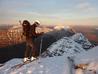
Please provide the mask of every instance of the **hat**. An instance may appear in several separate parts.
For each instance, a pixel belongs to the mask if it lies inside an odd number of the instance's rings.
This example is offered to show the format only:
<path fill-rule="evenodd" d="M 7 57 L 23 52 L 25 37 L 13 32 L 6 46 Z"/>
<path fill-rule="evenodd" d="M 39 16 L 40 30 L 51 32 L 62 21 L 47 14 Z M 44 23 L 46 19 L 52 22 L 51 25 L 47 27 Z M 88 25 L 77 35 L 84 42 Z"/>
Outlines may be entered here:
<path fill-rule="evenodd" d="M 35 23 L 41 24 L 40 23 L 38 20 L 35 20 Z"/>

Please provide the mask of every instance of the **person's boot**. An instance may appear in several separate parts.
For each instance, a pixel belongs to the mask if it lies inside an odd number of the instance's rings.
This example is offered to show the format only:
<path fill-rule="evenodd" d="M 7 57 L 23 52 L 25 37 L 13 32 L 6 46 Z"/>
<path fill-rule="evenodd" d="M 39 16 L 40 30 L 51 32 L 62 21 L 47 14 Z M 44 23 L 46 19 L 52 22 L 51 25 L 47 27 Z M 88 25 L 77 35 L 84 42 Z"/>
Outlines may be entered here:
<path fill-rule="evenodd" d="M 32 56 L 30 59 L 30 61 L 32 61 L 36 59 L 36 58 Z"/>
<path fill-rule="evenodd" d="M 26 57 L 23 59 L 24 64 L 25 63 L 27 62 L 30 61 L 30 59 Z"/>

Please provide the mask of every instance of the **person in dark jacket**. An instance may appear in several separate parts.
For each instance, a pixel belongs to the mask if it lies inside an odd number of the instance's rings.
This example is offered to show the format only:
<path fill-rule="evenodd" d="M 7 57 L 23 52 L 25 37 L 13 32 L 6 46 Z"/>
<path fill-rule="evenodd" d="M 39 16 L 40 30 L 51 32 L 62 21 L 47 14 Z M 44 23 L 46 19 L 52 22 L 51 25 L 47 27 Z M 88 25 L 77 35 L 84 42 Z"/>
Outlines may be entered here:
<path fill-rule="evenodd" d="M 35 21 L 32 25 L 28 22 L 30 21 L 24 20 L 22 24 L 23 30 L 23 35 L 25 36 L 26 40 L 26 45 L 25 56 L 23 61 L 25 62 L 29 60 L 31 61 L 35 59 L 36 59 L 37 55 L 36 54 L 36 46 L 34 42 L 35 38 L 36 38 L 41 35 L 43 34 L 43 32 L 39 33 L 36 33 L 36 26 L 37 28 L 40 24 L 39 21 Z"/>

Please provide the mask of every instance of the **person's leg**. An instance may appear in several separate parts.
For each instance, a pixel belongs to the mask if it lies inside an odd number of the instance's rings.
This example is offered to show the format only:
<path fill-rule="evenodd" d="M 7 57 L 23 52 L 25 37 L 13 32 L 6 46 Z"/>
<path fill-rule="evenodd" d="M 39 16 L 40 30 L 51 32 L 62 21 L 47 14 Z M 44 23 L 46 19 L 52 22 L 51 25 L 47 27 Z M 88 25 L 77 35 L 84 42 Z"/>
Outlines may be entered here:
<path fill-rule="evenodd" d="M 30 47 L 28 42 L 27 41 L 26 46 L 24 58 L 24 62 L 28 61 L 30 58 L 29 54 L 30 56 Z"/>
<path fill-rule="evenodd" d="M 28 43 L 26 45 L 25 56 L 25 57 L 29 58 L 30 53 L 31 49 Z"/>
<path fill-rule="evenodd" d="M 33 41 L 32 38 L 28 38 L 26 42 L 27 42 L 26 46 L 25 57 L 26 57 L 32 60 L 36 58 L 36 48 L 34 47 L 36 47 L 34 43 L 34 39 Z"/>
<path fill-rule="evenodd" d="M 34 45 L 32 43 L 30 46 L 31 48 L 29 56 L 30 56 L 30 60 L 32 61 L 37 58 L 35 56 L 36 53 L 34 49 Z"/>
<path fill-rule="evenodd" d="M 32 56 L 36 58 L 37 57 L 36 53 L 36 49 L 34 44 L 33 43 L 32 52 Z"/>
<path fill-rule="evenodd" d="M 36 49 L 34 43 L 34 41 L 30 40 L 30 44 L 29 44 L 31 48 L 30 52 L 30 56 L 29 54 L 30 57 L 30 59 L 32 62 L 35 58 L 36 60 Z"/>

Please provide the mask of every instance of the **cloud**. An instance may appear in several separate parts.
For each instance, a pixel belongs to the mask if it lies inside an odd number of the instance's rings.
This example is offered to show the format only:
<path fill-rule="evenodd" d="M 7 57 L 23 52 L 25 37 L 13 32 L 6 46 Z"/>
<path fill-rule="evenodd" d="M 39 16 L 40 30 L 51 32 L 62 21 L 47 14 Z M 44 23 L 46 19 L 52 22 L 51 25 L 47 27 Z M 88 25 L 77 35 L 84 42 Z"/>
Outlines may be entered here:
<path fill-rule="evenodd" d="M 92 4 L 88 2 L 81 2 L 76 5 L 75 6 L 73 9 L 73 11 L 77 14 L 79 14 L 84 15 L 82 14 L 86 15 L 90 15 L 89 16 L 97 14 L 97 8 Z"/>
<path fill-rule="evenodd" d="M 86 8 L 90 7 L 90 4 L 86 2 L 87 3 L 81 3 L 77 5 L 77 8 Z"/>
<path fill-rule="evenodd" d="M 87 2 L 84 3 L 81 3 L 77 5 L 78 10 L 79 9 L 91 11 L 96 9 L 89 3 Z"/>

